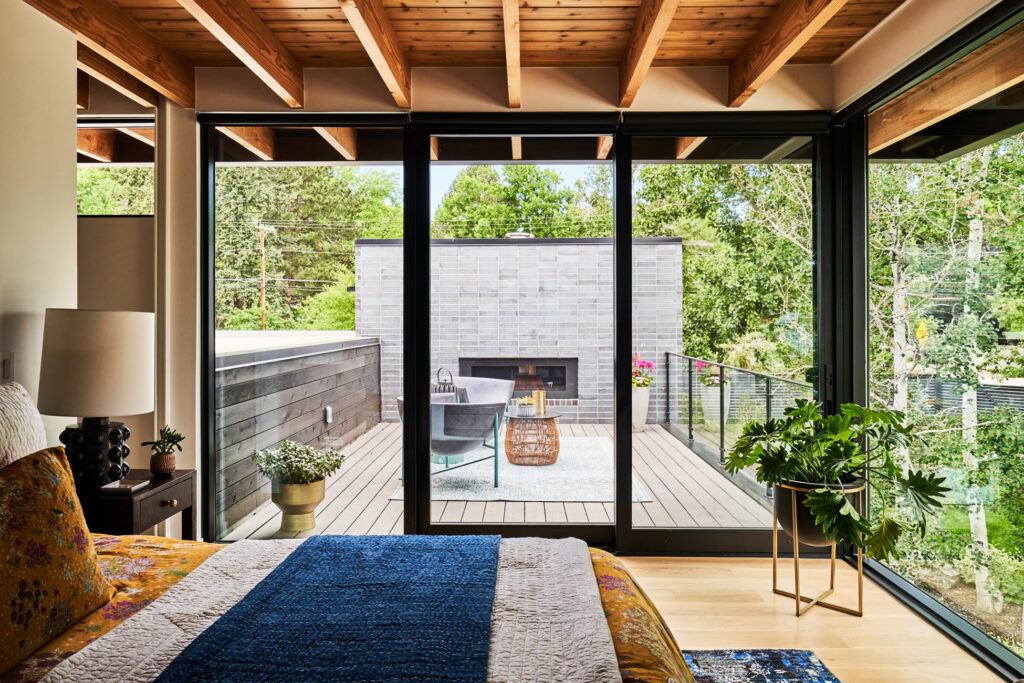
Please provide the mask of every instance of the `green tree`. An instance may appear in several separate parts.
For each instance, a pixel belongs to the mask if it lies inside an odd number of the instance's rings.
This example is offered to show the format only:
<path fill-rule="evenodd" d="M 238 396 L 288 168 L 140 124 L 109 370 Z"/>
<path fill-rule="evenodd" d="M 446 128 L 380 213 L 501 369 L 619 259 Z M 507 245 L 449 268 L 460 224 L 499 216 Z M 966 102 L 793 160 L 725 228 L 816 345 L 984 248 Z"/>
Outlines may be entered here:
<path fill-rule="evenodd" d="M 79 166 L 77 172 L 77 215 L 153 215 L 155 199 L 154 171 L 152 167 L 119 167 Z"/>

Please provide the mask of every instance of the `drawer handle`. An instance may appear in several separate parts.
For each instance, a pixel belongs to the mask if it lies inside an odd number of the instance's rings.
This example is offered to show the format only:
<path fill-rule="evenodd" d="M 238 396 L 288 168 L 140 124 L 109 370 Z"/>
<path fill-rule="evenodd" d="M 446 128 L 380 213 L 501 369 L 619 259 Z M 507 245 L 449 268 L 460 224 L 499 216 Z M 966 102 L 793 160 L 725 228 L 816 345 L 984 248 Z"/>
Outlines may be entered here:
<path fill-rule="evenodd" d="M 176 499 L 171 499 L 169 500 L 165 500 L 161 502 L 162 505 L 167 506 L 172 508 L 176 508 L 180 502 Z"/>

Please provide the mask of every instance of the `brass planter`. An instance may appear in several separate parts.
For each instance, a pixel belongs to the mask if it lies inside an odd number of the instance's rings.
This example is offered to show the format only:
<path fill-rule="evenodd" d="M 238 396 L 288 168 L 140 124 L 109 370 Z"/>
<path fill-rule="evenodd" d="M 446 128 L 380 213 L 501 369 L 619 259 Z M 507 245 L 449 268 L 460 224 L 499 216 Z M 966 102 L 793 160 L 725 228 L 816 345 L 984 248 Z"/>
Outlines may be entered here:
<path fill-rule="evenodd" d="M 312 529 L 316 527 L 315 510 L 318 504 L 325 499 L 325 480 L 321 478 L 309 484 L 283 484 L 274 479 L 272 483 L 272 489 L 271 500 L 282 510 L 282 517 L 280 530 L 284 532 L 298 532 Z"/>

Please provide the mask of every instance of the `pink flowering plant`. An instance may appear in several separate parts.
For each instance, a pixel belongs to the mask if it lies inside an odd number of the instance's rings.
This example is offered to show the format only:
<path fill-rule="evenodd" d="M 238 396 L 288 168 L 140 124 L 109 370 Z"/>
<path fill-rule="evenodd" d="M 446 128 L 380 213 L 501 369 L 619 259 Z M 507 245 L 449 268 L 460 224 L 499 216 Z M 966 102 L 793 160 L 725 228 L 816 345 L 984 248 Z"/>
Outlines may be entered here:
<path fill-rule="evenodd" d="M 731 375 L 722 367 L 701 361 L 696 361 L 694 367 L 699 377 L 699 381 L 705 386 L 718 386 L 723 383 L 728 384 L 731 380 Z"/>
<path fill-rule="evenodd" d="M 650 387 L 653 381 L 654 362 L 640 359 L 639 353 L 632 356 L 632 387 Z"/>

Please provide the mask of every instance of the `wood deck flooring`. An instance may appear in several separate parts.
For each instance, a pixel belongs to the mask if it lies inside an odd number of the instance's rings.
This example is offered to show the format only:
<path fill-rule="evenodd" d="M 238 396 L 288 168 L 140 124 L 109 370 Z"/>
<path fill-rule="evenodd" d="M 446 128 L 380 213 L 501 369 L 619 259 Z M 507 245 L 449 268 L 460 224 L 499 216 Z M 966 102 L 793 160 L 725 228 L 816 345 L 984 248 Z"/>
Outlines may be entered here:
<path fill-rule="evenodd" d="M 632 502 L 635 527 L 720 527 L 769 528 L 772 514 L 661 427 L 652 425 L 645 431 L 634 435 L 634 474 L 648 492 L 651 502 Z M 341 468 L 328 482 L 325 499 L 317 511 L 317 529 L 301 534 L 401 534 L 403 529 L 402 501 L 388 499 L 400 484 L 401 458 L 401 426 L 396 423 L 381 423 L 343 449 L 347 456 Z M 432 502 L 432 520 L 448 523 L 612 523 L 615 510 L 611 502 L 567 502 L 437 501 Z M 227 535 L 226 540 L 279 537 L 279 513 L 271 503 L 260 508 Z M 562 436 L 612 437 L 611 425 L 559 424 Z"/>

